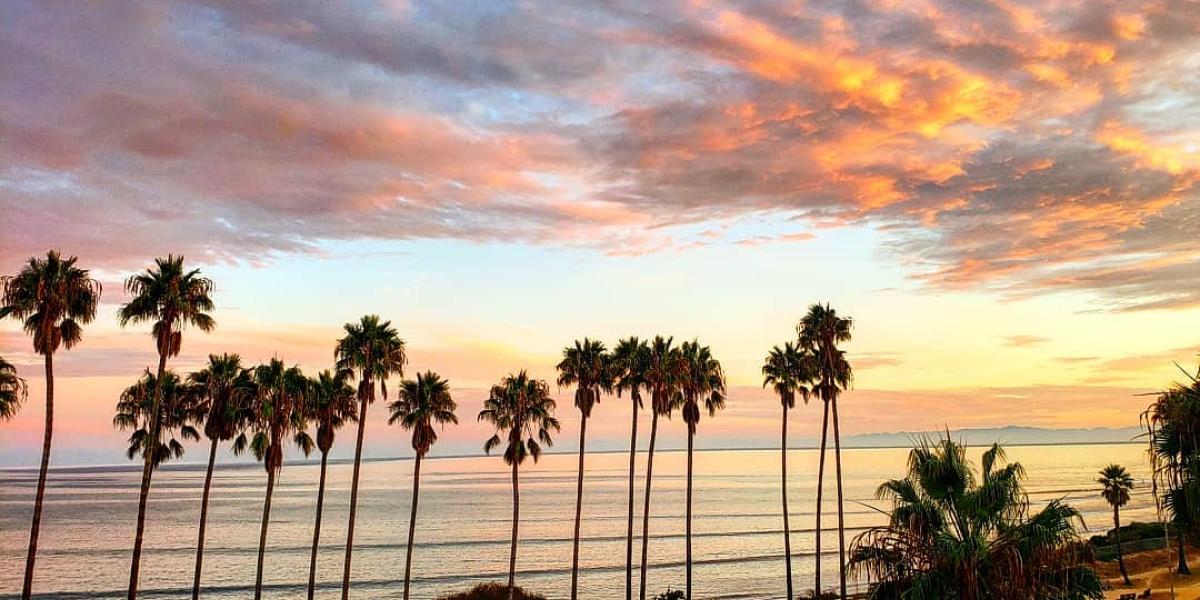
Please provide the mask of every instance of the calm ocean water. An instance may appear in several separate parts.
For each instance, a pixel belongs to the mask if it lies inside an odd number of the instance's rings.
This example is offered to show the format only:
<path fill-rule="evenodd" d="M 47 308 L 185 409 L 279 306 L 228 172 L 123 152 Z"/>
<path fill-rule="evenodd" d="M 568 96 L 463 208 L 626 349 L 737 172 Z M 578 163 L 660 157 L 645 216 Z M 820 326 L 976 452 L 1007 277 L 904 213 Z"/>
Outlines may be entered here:
<path fill-rule="evenodd" d="M 694 521 L 695 591 L 698 598 L 784 598 L 778 451 L 701 451 L 696 458 Z M 414 564 L 414 599 L 427 599 L 480 582 L 506 579 L 511 504 L 509 473 L 498 457 L 432 459 L 424 462 Z M 139 470 L 93 468 L 52 472 L 47 497 L 35 590 L 45 598 L 123 598 L 136 513 Z M 569 595 L 576 456 L 548 455 L 523 469 L 521 541 L 518 557 L 518 583 L 556 600 Z M 1096 472 L 1111 461 L 1127 465 L 1139 483 L 1131 505 L 1124 512 L 1126 521 L 1154 519 L 1144 445 L 1092 445 L 1012 447 L 1008 457 L 1026 465 L 1027 486 L 1034 503 L 1063 497 L 1084 513 L 1086 525 L 1095 532 L 1111 527 L 1111 511 L 1097 494 Z M 412 461 L 391 460 L 364 463 L 353 570 L 354 599 L 398 598 L 402 585 Z M 216 470 L 211 501 L 204 581 L 208 598 L 246 598 L 252 590 L 265 474 L 259 467 L 240 465 Z M 141 584 L 146 598 L 181 598 L 190 593 L 203 469 L 173 467 L 157 472 L 152 492 Z M 598 600 L 623 596 L 627 454 L 588 455 L 581 550 L 580 597 Z M 268 598 L 300 598 L 306 586 L 318 466 L 291 463 L 285 467 L 275 493 L 265 576 Z M 685 453 L 659 452 L 655 462 L 648 590 L 655 593 L 683 585 Z M 18 595 L 36 475 L 33 471 L 0 471 L 0 599 Z M 882 480 L 902 475 L 907 449 L 854 449 L 844 451 L 847 538 L 882 520 L 872 493 Z M 813 587 L 813 507 L 817 452 L 797 449 L 789 453 L 794 562 L 797 592 Z M 351 466 L 331 463 L 318 571 L 319 597 L 336 598 L 339 592 Z M 825 581 L 836 584 L 835 560 L 824 563 Z M 836 550 L 836 529 L 822 536 L 825 548 Z M 827 513 L 823 526 L 837 525 L 834 513 Z M 643 479 L 638 479 L 638 530 Z M 825 494 L 833 508 L 833 485 Z"/>

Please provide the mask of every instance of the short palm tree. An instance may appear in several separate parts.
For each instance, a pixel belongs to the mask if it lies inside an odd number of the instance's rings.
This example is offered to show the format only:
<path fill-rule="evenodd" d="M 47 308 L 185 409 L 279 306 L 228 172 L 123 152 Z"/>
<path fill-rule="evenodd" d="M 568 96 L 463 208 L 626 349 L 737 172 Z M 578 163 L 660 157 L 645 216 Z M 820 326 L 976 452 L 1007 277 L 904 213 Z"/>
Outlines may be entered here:
<path fill-rule="evenodd" d="M 807 405 L 810 394 L 809 385 L 813 377 L 811 356 L 795 344 L 788 342 L 782 347 L 774 346 L 767 356 L 762 369 L 764 387 L 770 386 L 779 396 L 782 408 L 781 461 L 781 476 L 787 596 L 789 600 L 795 597 L 793 589 L 787 480 L 788 424 L 788 411 L 795 408 L 796 397 L 800 396 Z"/>
<path fill-rule="evenodd" d="M 417 374 L 417 380 L 403 380 L 397 393 L 397 399 L 389 405 L 389 424 L 399 424 L 403 429 L 412 431 L 411 442 L 415 454 L 411 506 L 405 568 L 404 600 L 409 600 L 411 566 L 419 493 L 421 461 L 439 437 L 435 426 L 443 427 L 447 424 L 457 424 L 456 405 L 450 394 L 448 381 L 431 371 Z"/>
<path fill-rule="evenodd" d="M 147 369 L 137 382 L 123 391 L 117 404 L 113 425 L 121 430 L 132 430 L 128 440 L 127 457 L 131 459 L 136 457 L 149 458 L 153 469 L 169 460 L 181 458 L 184 454 L 183 441 L 197 441 L 201 438 L 195 426 L 202 420 L 203 414 L 198 407 L 195 396 L 188 393 L 184 384 L 174 372 L 166 371 L 161 383 L 156 375 Z M 156 421 L 159 425 L 157 439 L 153 434 L 152 425 Z M 159 414 L 156 419 L 151 412 L 157 403 Z M 158 402 L 153 402 L 156 395 L 160 398 Z"/>
<path fill-rule="evenodd" d="M 0 421 L 12 420 L 21 405 L 27 398 L 28 388 L 25 380 L 19 377 L 14 366 L 0 357 Z"/>
<path fill-rule="evenodd" d="M 192 591 L 193 600 L 199 597 L 206 534 L 207 512 L 217 450 L 220 443 L 233 440 L 232 448 L 235 454 L 239 454 L 246 448 L 247 438 L 244 432 L 252 417 L 251 403 L 254 393 L 254 387 L 250 375 L 243 367 L 237 354 L 210 354 L 206 367 L 188 376 L 186 392 L 194 397 L 204 423 L 204 434 L 210 441 L 209 454 L 201 502 L 197 548 Z"/>
<path fill-rule="evenodd" d="M 131 299 L 118 310 L 118 319 L 121 326 L 151 321 L 158 357 L 157 381 L 164 382 L 167 359 L 180 353 L 183 329 L 191 326 L 208 333 L 215 328 L 215 321 L 209 313 L 215 308 L 210 295 L 214 284 L 197 270 L 186 270 L 183 256 L 171 256 L 155 259 L 155 266 L 141 273 L 129 277 L 125 283 L 125 291 Z M 147 503 L 153 470 L 150 458 L 144 456 L 135 540 L 131 563 L 128 593 L 128 600 L 134 600 L 137 596 Z M 152 409 L 149 426 L 151 437 L 158 437 L 158 409 Z M 155 391 L 152 402 L 157 405 L 161 395 Z"/>
<path fill-rule="evenodd" d="M 250 446 L 256 458 L 262 462 L 267 473 L 267 483 L 262 514 L 255 586 L 255 600 L 260 600 L 262 593 L 262 582 L 265 552 L 273 492 L 277 476 L 283 465 L 283 447 L 288 437 L 307 457 L 311 452 L 315 443 L 306 431 L 305 406 L 309 388 L 308 381 L 297 366 L 287 367 L 276 357 L 268 363 L 254 367 L 252 376 L 255 386 L 254 411 L 255 415 L 254 432 Z"/>
<path fill-rule="evenodd" d="M 353 371 L 359 379 L 357 392 L 359 401 L 357 434 L 354 465 L 352 475 L 351 494 L 342 586 L 342 600 L 347 600 L 349 596 L 350 577 L 362 450 L 368 404 L 374 402 L 377 382 L 385 401 L 387 397 L 386 380 L 392 375 L 403 376 L 403 368 L 407 361 L 404 342 L 389 321 L 383 321 L 376 315 L 365 315 L 356 323 L 347 323 L 344 327 L 344 336 L 338 340 L 335 350 L 336 367 L 340 371 Z"/>
<path fill-rule="evenodd" d="M 700 403 L 711 417 L 725 406 L 726 385 L 721 364 L 713 357 L 710 349 L 694 340 L 681 345 L 681 367 L 680 388 L 683 400 L 682 415 L 688 429 L 687 448 L 686 527 L 686 552 L 685 556 L 686 572 L 686 598 L 692 598 L 692 508 L 693 484 L 693 452 L 695 435 L 701 416 Z"/>
<path fill-rule="evenodd" d="M 821 594 L 822 515 L 824 470 L 829 422 L 832 414 L 836 472 L 839 553 L 839 570 L 840 596 L 843 600 L 847 597 L 843 492 L 840 447 L 840 432 L 837 403 L 840 391 L 848 388 L 852 379 L 852 370 L 843 350 L 838 349 L 838 344 L 851 340 L 852 321 L 848 318 L 842 318 L 828 305 L 813 304 L 797 326 L 800 346 L 812 354 L 815 367 L 816 381 L 813 390 L 823 402 L 823 414 L 816 499 L 815 540 L 815 573 L 816 593 Z"/>
<path fill-rule="evenodd" d="M 1091 565 L 1092 557 L 1087 544 L 1079 540 L 1074 524 L 1081 519 L 1077 511 L 1055 499 L 1035 512 L 1022 486 L 1023 470 L 1019 463 L 1000 464 L 1004 459 L 1003 449 L 995 445 L 983 453 L 978 474 L 967 460 L 965 448 L 947 438 L 936 442 L 925 440 L 910 453 L 906 478 L 887 481 L 877 490 L 877 497 L 892 501 L 888 524 L 870 529 L 854 539 L 850 569 L 872 581 L 868 597 L 874 600 L 902 598 L 935 598 L 947 600 L 1026 600 L 1033 598 L 1076 600 L 1103 598 L 1102 584 Z"/>
<path fill-rule="evenodd" d="M 582 342 L 578 341 L 564 349 L 562 359 L 557 366 L 558 375 L 557 382 L 559 387 L 575 385 L 574 404 L 581 412 L 580 435 L 578 454 L 577 485 L 572 560 L 571 599 L 577 599 L 578 579 L 579 547 L 587 422 L 595 404 L 599 403 L 601 394 L 612 390 L 609 357 L 602 342 L 585 338 Z"/>
<path fill-rule="evenodd" d="M 648 530 L 653 471 L 653 462 L 659 416 L 670 418 L 673 411 L 681 405 L 680 385 L 683 374 L 682 358 L 678 347 L 673 345 L 673 338 L 656 336 L 649 345 L 647 359 L 646 384 L 651 394 L 652 412 L 651 436 L 649 440 L 643 513 L 640 582 L 640 600 L 646 600 L 648 546 Z"/>
<path fill-rule="evenodd" d="M 1100 471 L 1100 476 L 1096 482 L 1102 485 L 1101 496 L 1113 507 L 1113 518 L 1119 568 L 1126 586 L 1132 584 L 1128 575 L 1123 556 L 1120 533 L 1120 508 L 1124 506 L 1129 502 L 1134 483 L 1133 479 L 1124 467 L 1116 464 L 1111 464 Z"/>
<path fill-rule="evenodd" d="M 356 397 L 354 388 L 348 381 L 352 374 L 347 371 L 333 372 L 326 370 L 321 372 L 317 378 L 309 380 L 309 393 L 305 407 L 305 413 L 309 420 L 315 421 L 317 428 L 316 446 L 321 454 L 319 481 L 308 585 L 308 599 L 312 600 L 315 593 L 315 573 L 322 521 L 323 501 L 326 484 L 327 462 L 328 454 L 335 440 L 336 431 L 349 422 L 355 421 L 357 417 Z"/>
<path fill-rule="evenodd" d="M 503 461 L 511 467 L 513 502 L 513 514 L 508 583 L 509 599 L 513 597 L 514 590 L 520 504 L 518 468 L 530 455 L 536 464 L 542 451 L 541 444 L 548 446 L 554 444 L 550 433 L 560 431 L 560 424 L 553 414 L 557 403 L 551 398 L 548 384 L 544 381 L 532 378 L 523 370 L 518 374 L 510 374 L 492 387 L 477 420 L 490 423 L 498 431 L 485 442 L 484 449 L 487 453 L 504 443 Z"/>
<path fill-rule="evenodd" d="M 76 266 L 76 257 L 64 258 L 56 251 L 49 251 L 45 259 L 31 258 L 17 275 L 2 277 L 3 297 L 0 306 L 0 318 L 11 317 L 22 321 L 23 330 L 33 338 L 33 350 L 44 357 L 45 377 L 45 421 L 41 461 L 31 523 L 22 590 L 22 600 L 28 600 L 31 596 L 52 438 L 54 405 L 54 383 L 53 356 L 60 347 L 71 348 L 82 339 L 82 326 L 92 321 L 101 295 L 101 285 L 89 276 L 89 272 Z"/>
<path fill-rule="evenodd" d="M 611 365 L 614 389 L 619 395 L 625 391 L 629 392 L 632 405 L 631 431 L 629 461 L 627 512 L 626 569 L 626 600 L 632 600 L 632 573 L 635 479 L 638 413 L 643 408 L 642 391 L 648 389 L 646 376 L 649 366 L 649 345 L 635 337 L 630 337 L 619 341 L 611 356 Z"/>

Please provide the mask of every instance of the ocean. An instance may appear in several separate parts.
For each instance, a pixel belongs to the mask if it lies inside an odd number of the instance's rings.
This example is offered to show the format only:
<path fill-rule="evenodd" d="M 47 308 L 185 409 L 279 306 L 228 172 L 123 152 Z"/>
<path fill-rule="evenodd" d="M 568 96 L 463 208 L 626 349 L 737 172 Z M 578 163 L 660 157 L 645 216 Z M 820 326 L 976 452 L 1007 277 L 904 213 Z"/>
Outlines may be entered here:
<path fill-rule="evenodd" d="M 695 597 L 708 599 L 785 598 L 778 450 L 711 450 L 696 453 L 693 533 Z M 499 457 L 431 458 L 423 462 L 420 507 L 413 562 L 413 599 L 428 599 L 484 581 L 506 581 L 511 517 L 510 473 Z M 134 530 L 140 469 L 126 466 L 52 470 L 47 492 L 35 586 L 37 598 L 124 598 Z M 1098 494 L 1097 471 L 1113 461 L 1127 466 L 1138 482 L 1131 504 L 1123 510 L 1123 522 L 1155 520 L 1145 445 L 1135 444 L 1009 447 L 1009 458 L 1026 466 L 1029 497 L 1035 505 L 1060 497 L 1083 512 L 1085 536 L 1112 527 L 1111 510 Z M 517 584 L 555 600 L 569 597 L 576 455 L 549 454 L 521 468 L 521 518 Z M 401 596 L 413 461 L 399 459 L 364 462 L 360 492 L 352 596 L 360 600 Z M 210 507 L 203 582 L 205 599 L 247 598 L 252 594 L 265 474 L 258 465 L 241 464 L 216 468 Z M 157 471 L 151 494 L 141 581 L 143 598 L 182 598 L 190 595 L 203 466 L 175 465 Z M 597 600 L 623 597 L 628 454 L 599 453 L 587 455 L 581 550 L 580 597 Z M 301 598 L 306 588 L 318 473 L 317 464 L 286 464 L 275 490 L 264 579 L 267 598 Z M 685 452 L 656 452 L 650 527 L 648 596 L 684 585 Z M 873 498 L 880 482 L 903 474 L 908 449 L 844 449 L 843 453 L 847 543 L 864 528 L 881 523 L 887 504 Z M 16 598 L 20 591 L 36 470 L 0 470 L 0 598 Z M 789 450 L 789 488 L 796 593 L 813 588 L 814 508 L 817 450 Z M 318 597 L 339 598 L 352 464 L 331 461 L 318 566 Z M 837 585 L 835 494 L 832 459 L 827 466 L 823 583 L 828 589 Z M 639 456 L 635 535 L 640 533 L 645 454 Z M 634 595 L 641 543 L 635 540 Z"/>

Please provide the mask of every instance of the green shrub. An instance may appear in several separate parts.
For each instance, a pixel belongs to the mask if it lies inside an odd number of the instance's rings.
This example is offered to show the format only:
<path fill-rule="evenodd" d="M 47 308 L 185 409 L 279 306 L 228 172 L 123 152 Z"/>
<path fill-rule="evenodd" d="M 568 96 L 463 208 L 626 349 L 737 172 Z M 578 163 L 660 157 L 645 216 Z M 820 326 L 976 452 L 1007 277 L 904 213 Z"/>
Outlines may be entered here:
<path fill-rule="evenodd" d="M 665 592 L 654 597 L 653 600 L 687 600 L 685 593 L 680 590 L 673 590 L 670 588 Z"/>
<path fill-rule="evenodd" d="M 1163 538 L 1163 524 L 1155 522 L 1151 523 L 1133 522 L 1120 528 L 1121 539 L 1123 543 L 1130 543 L 1146 539 Z M 1103 535 L 1091 536 L 1090 541 L 1093 546 L 1102 547 L 1116 545 L 1115 529 L 1110 529 Z"/>
<path fill-rule="evenodd" d="M 470 590 L 441 597 L 439 600 L 508 600 L 508 589 L 506 585 L 495 583 L 487 583 L 478 585 Z M 513 595 L 513 600 L 547 600 L 542 596 L 527 592 L 516 586 Z"/>

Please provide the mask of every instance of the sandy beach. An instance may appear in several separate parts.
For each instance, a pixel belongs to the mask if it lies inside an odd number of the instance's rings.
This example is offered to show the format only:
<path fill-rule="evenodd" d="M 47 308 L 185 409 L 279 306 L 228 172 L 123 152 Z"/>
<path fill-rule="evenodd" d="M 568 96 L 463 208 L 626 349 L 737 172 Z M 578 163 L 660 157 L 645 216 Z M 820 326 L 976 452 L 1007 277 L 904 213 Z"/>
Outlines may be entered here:
<path fill-rule="evenodd" d="M 1116 561 L 1098 563 L 1098 572 L 1113 589 L 1106 591 L 1106 598 L 1117 600 L 1121 595 L 1135 592 L 1140 595 L 1147 589 L 1152 589 L 1152 600 L 1166 600 L 1174 598 L 1178 600 L 1200 600 L 1200 553 L 1195 549 L 1189 549 L 1189 565 L 1194 574 L 1188 575 L 1174 575 L 1170 572 L 1176 564 L 1175 548 L 1130 553 L 1125 558 L 1133 586 L 1123 585 Z"/>

